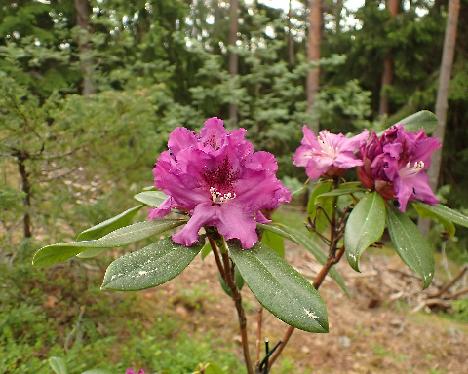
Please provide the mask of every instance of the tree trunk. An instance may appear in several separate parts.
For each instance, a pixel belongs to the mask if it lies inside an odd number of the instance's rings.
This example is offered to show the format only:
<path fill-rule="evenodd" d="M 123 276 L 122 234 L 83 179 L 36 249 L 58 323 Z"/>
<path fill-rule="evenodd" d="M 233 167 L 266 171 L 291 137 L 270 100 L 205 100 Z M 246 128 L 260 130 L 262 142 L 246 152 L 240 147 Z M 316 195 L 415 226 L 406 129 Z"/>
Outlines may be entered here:
<path fill-rule="evenodd" d="M 292 0 L 289 0 L 288 22 L 288 38 L 287 42 L 288 52 L 288 62 L 290 67 L 294 66 L 294 41 L 292 33 L 292 21 L 291 23 L 292 15 Z"/>
<path fill-rule="evenodd" d="M 450 77 L 454 55 L 457 26 L 460 4 L 460 0 L 449 0 L 449 10 L 444 43 L 442 59 L 439 77 L 439 82 L 436 103 L 436 115 L 438 119 L 438 125 L 433 135 L 438 137 L 443 144 L 445 135 L 448 104 L 448 96 Z M 442 150 L 439 150 L 433 155 L 431 167 L 428 172 L 430 186 L 435 191 L 438 186 L 440 172 L 442 159 Z M 426 234 L 429 232 L 431 221 L 426 219 L 421 219 L 418 223 L 419 229 Z"/>
<path fill-rule="evenodd" d="M 238 28 L 238 11 L 239 5 L 238 0 L 230 0 L 230 17 L 229 38 L 228 42 L 230 47 L 236 47 Z M 232 51 L 229 51 L 229 58 L 228 65 L 229 73 L 233 79 L 238 75 L 238 55 Z M 229 103 L 229 117 L 231 124 L 235 126 L 237 123 L 237 105 L 234 103 Z"/>
<path fill-rule="evenodd" d="M 82 94 L 85 95 L 95 93 L 96 91 L 93 79 L 94 62 L 91 56 L 91 49 L 88 42 L 88 33 L 90 33 L 89 17 L 90 13 L 90 6 L 88 0 L 74 0 L 74 6 L 76 14 L 76 24 L 81 28 L 78 40 L 77 39 L 80 57 L 80 68 L 83 76 L 82 87 Z"/>
<path fill-rule="evenodd" d="M 336 1 L 334 5 L 334 11 L 335 27 L 335 31 L 336 33 L 340 33 L 341 32 L 341 28 L 340 24 L 341 20 L 341 13 L 343 9 L 343 0 L 336 0 Z"/>
<path fill-rule="evenodd" d="M 308 48 L 307 52 L 309 62 L 318 62 L 320 58 L 321 28 L 321 0 L 309 0 L 309 17 L 308 40 Z M 312 112 L 315 102 L 315 98 L 319 88 L 319 83 L 320 69 L 318 66 L 308 71 L 306 92 L 307 94 L 307 112 Z M 310 125 L 314 131 L 318 131 L 319 127 L 318 119 L 317 119 Z"/>
<path fill-rule="evenodd" d="M 439 78 L 439 82 L 435 109 L 438 120 L 438 126 L 433 134 L 440 139 L 443 145 L 445 135 L 448 105 L 448 98 L 450 77 L 453 63 L 458 20 L 460 5 L 460 0 L 450 0 L 447 24 L 446 28 L 442 59 Z M 434 154 L 431 167 L 429 171 L 429 178 L 431 187 L 435 190 L 438 185 L 440 171 L 442 158 L 442 151 L 440 150 Z"/>
<path fill-rule="evenodd" d="M 27 159 L 27 155 L 22 152 L 20 152 L 17 156 L 19 175 L 20 173 L 21 186 L 21 190 L 24 194 L 23 201 L 23 207 L 25 211 L 23 215 L 23 235 L 25 239 L 32 237 L 31 222 L 30 214 L 31 202 L 31 188 L 29 180 L 29 176 L 25 166 L 25 162 Z"/>
<path fill-rule="evenodd" d="M 388 96 L 385 91 L 387 87 L 391 85 L 393 81 L 393 58 L 390 52 L 384 59 L 382 76 L 381 81 L 381 86 L 379 106 L 379 115 L 385 115 L 389 113 L 389 109 Z M 390 14 L 391 18 L 394 18 L 398 13 L 400 2 L 400 0 L 387 0 L 387 8 Z"/>

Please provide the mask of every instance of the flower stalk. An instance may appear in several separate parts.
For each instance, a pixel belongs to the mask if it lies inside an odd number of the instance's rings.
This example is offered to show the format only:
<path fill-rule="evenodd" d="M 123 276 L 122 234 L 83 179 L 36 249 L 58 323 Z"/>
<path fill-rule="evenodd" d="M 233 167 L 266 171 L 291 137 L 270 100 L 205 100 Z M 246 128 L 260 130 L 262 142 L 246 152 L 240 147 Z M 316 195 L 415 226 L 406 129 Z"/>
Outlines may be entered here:
<path fill-rule="evenodd" d="M 247 326 L 247 320 L 242 303 L 242 297 L 240 291 L 236 285 L 234 279 L 234 265 L 229 258 L 226 244 L 223 238 L 221 238 L 223 246 L 221 249 L 217 247 L 216 241 L 212 236 L 212 234 L 208 234 L 208 238 L 214 254 L 217 267 L 221 276 L 231 291 L 231 297 L 234 303 L 238 317 L 239 327 L 243 351 L 246 367 L 248 374 L 254 374 L 248 339 Z"/>

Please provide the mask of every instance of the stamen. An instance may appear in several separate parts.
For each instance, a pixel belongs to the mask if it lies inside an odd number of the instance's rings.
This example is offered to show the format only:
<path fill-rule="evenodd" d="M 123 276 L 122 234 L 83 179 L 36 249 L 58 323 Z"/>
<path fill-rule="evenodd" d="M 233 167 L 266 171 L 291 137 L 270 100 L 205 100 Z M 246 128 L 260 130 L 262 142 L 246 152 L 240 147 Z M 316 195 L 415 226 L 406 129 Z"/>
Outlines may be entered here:
<path fill-rule="evenodd" d="M 222 204 L 230 200 L 232 200 L 236 198 L 236 193 L 234 192 L 230 193 L 232 192 L 225 193 L 223 194 L 217 191 L 215 187 L 210 187 L 210 192 L 212 196 L 212 199 L 213 203 L 218 204 Z"/>

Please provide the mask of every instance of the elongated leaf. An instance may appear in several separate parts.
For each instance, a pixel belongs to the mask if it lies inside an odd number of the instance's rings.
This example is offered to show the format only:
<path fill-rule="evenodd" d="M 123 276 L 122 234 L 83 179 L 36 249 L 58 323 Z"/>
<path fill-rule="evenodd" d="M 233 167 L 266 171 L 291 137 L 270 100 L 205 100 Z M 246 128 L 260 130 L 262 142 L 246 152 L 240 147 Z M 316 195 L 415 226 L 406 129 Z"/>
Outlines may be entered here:
<path fill-rule="evenodd" d="M 322 194 L 328 192 L 332 189 L 332 181 L 321 181 L 315 184 L 309 197 L 307 208 L 308 215 L 311 220 L 315 222 L 315 227 L 317 231 L 322 232 L 329 226 L 329 222 L 324 213 L 321 209 L 317 209 L 319 205 L 326 213 L 329 217 L 331 215 L 332 205 L 332 200 L 330 199 L 321 201 L 318 205 L 317 197 Z"/>
<path fill-rule="evenodd" d="M 468 217 L 462 213 L 443 205 L 433 205 L 433 206 L 421 203 L 417 202 L 419 203 L 414 203 L 415 207 L 421 207 L 428 211 L 432 212 L 437 215 L 441 217 L 458 225 L 468 228 Z"/>
<path fill-rule="evenodd" d="M 97 240 L 89 241 L 65 243 L 59 243 L 45 246 L 39 249 L 35 254 L 33 260 L 33 265 L 40 266 L 49 266 L 66 260 L 90 248 L 109 248 L 122 246 L 142 240 L 152 236 L 157 235 L 181 225 L 187 220 L 175 219 L 164 219 L 160 220 L 139 222 L 116 230 Z"/>
<path fill-rule="evenodd" d="M 141 209 L 142 205 L 138 205 L 127 210 L 94 226 L 82 232 L 77 236 L 76 241 L 85 241 L 98 239 L 107 234 L 115 230 L 125 226 L 129 225 L 140 209 Z"/>
<path fill-rule="evenodd" d="M 348 182 L 344 182 L 339 184 L 338 188 L 341 189 L 348 189 L 359 188 L 363 188 L 361 182 L 355 181 L 352 181 Z"/>
<path fill-rule="evenodd" d="M 330 181 L 320 181 L 315 184 L 311 192 L 308 203 L 307 209 L 309 217 L 312 219 L 315 217 L 316 213 L 316 201 L 317 197 L 321 195 L 330 191 L 331 191 L 332 187 L 332 182 Z"/>
<path fill-rule="evenodd" d="M 271 222 L 267 224 L 263 224 L 257 223 L 257 228 L 261 229 L 265 231 L 269 231 L 273 233 L 291 241 L 295 242 L 295 240 L 293 236 L 292 236 L 281 227 L 281 224 L 275 222 Z"/>
<path fill-rule="evenodd" d="M 134 196 L 135 199 L 145 205 L 153 207 L 157 207 L 161 205 L 167 198 L 167 194 L 166 196 L 162 191 L 144 191 Z"/>
<path fill-rule="evenodd" d="M 385 221 L 386 213 L 384 201 L 380 195 L 374 192 L 368 194 L 363 198 L 359 202 L 353 209 L 347 221 L 345 229 L 344 243 L 348 261 L 352 268 L 359 272 L 359 261 L 362 254 L 371 244 L 379 240 L 383 233 L 385 226 Z"/>
<path fill-rule="evenodd" d="M 318 195 L 316 199 L 316 205 L 321 203 L 322 200 L 329 198 L 338 197 L 344 195 L 352 194 L 354 193 L 365 192 L 365 189 L 358 187 L 354 187 L 350 188 L 338 188 L 328 192 Z"/>
<path fill-rule="evenodd" d="M 328 332 L 328 320 L 326 308 L 317 290 L 282 258 L 263 244 L 259 243 L 249 250 L 243 250 L 238 245 L 230 243 L 229 247 L 230 255 L 236 266 L 259 302 L 269 311 L 278 318 L 299 329 L 311 332 Z"/>
<path fill-rule="evenodd" d="M 117 259 L 110 264 L 106 271 L 101 288 L 102 289 L 126 291 L 139 290 L 156 286 L 166 282 L 174 278 L 182 272 L 190 263 L 200 251 L 203 245 L 204 241 L 202 241 L 197 245 L 189 247 L 174 243 L 170 238 L 166 238 L 159 241 L 134 252 L 125 255 Z"/>
<path fill-rule="evenodd" d="M 387 225 L 391 239 L 397 252 L 405 263 L 415 272 L 423 278 L 423 287 L 426 288 L 432 281 L 434 274 L 434 261 L 432 249 L 429 243 L 422 235 L 416 226 L 407 215 L 398 211 L 392 207 L 388 207 L 387 212 Z"/>
<path fill-rule="evenodd" d="M 64 359 L 60 357 L 56 356 L 51 356 L 48 361 L 50 366 L 54 372 L 56 374 L 66 374 L 68 373 Z"/>
<path fill-rule="evenodd" d="M 285 248 L 284 237 L 277 234 L 277 233 L 270 231 L 264 231 L 262 234 L 261 242 L 276 252 L 280 257 L 284 258 L 285 256 Z"/>
<path fill-rule="evenodd" d="M 212 248 L 210 242 L 207 240 L 203 247 L 202 246 L 201 253 L 201 257 L 203 261 L 212 251 Z"/>
<path fill-rule="evenodd" d="M 312 235 L 304 231 L 284 225 L 281 225 L 284 231 L 288 232 L 295 240 L 298 244 L 302 245 L 305 249 L 311 253 L 318 262 L 322 265 L 326 263 L 328 257 L 317 242 Z M 329 272 L 330 277 L 335 281 L 345 294 L 349 295 L 349 292 L 346 286 L 344 279 L 336 269 L 332 267 Z"/>
<path fill-rule="evenodd" d="M 432 133 L 436 128 L 438 124 L 438 120 L 435 114 L 431 112 L 426 110 L 422 110 L 411 115 L 399 121 L 398 123 L 403 125 L 407 131 L 417 131 L 422 129 L 427 133 Z"/>
<path fill-rule="evenodd" d="M 234 281 L 238 289 L 240 290 L 244 287 L 245 282 L 237 267 L 235 268 L 234 277 Z M 228 296 L 232 297 L 232 293 L 231 290 L 219 273 L 218 272 L 217 277 L 222 289 Z"/>
<path fill-rule="evenodd" d="M 423 218 L 428 218 L 438 222 L 444 226 L 446 230 L 449 235 L 449 237 L 453 238 L 455 234 L 455 227 L 452 221 L 448 220 L 443 216 L 437 213 L 433 209 L 428 209 L 430 206 L 420 203 L 413 203 L 412 205 L 415 209 L 419 216 Z"/>

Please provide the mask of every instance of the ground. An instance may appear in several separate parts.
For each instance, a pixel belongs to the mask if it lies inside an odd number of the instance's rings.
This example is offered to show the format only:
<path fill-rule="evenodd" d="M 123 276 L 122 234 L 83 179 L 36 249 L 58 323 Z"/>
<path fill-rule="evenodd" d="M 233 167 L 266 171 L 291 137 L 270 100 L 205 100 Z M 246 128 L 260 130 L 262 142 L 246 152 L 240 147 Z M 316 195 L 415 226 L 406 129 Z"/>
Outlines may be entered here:
<path fill-rule="evenodd" d="M 403 268 L 401 260 L 396 256 L 374 254 L 364 261 L 362 274 L 354 273 L 345 262 L 338 265 L 345 277 L 350 289 L 349 298 L 331 281 L 325 282 L 320 292 L 328 307 L 330 326 L 330 334 L 312 334 L 296 330 L 284 354 L 287 363 L 278 365 L 280 372 L 331 373 L 460 373 L 468 372 L 466 349 L 468 345 L 467 326 L 455 321 L 421 312 L 411 314 L 403 304 L 387 302 L 391 294 L 385 294 L 385 285 L 379 285 L 379 278 L 382 274 L 371 269 L 379 263 L 384 263 L 384 267 Z M 231 301 L 220 288 L 217 279 L 213 255 L 204 260 L 196 259 L 180 277 L 167 284 L 140 294 L 140 303 L 148 309 L 171 308 L 184 322 L 181 327 L 189 333 L 203 334 L 208 330 L 215 331 L 217 337 L 226 342 L 240 342 L 237 330 L 237 321 Z M 296 268 L 309 276 L 313 276 L 315 267 L 313 258 L 301 248 L 293 246 L 287 249 L 287 258 Z M 274 345 L 286 328 L 284 323 L 265 312 L 264 334 Z M 254 347 L 255 321 L 258 305 L 246 286 L 243 291 L 249 322 L 252 351 Z M 241 359 L 241 347 L 237 344 L 237 353 Z"/>

